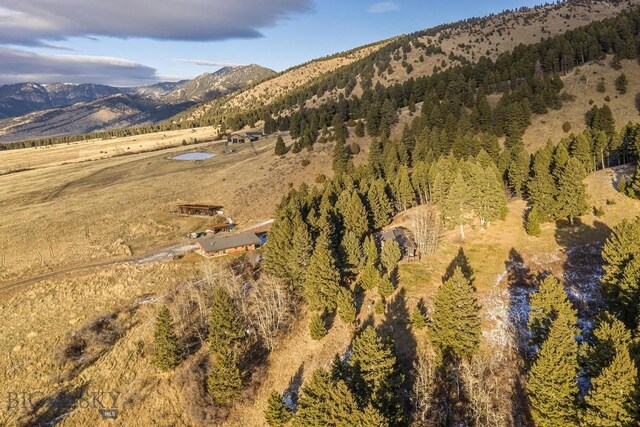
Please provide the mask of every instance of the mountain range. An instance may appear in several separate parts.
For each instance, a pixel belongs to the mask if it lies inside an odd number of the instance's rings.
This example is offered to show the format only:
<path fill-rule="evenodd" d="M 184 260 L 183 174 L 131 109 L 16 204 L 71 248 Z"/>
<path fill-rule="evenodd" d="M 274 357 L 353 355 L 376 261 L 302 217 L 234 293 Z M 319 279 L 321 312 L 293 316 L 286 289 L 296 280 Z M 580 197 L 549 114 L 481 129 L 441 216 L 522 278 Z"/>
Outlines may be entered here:
<path fill-rule="evenodd" d="M 43 84 L 30 82 L 0 86 L 0 141 L 7 141 L 52 136 L 85 133 L 94 131 L 152 124 L 168 118 L 198 103 L 208 101 L 257 83 L 276 74 L 273 70 L 254 64 L 243 66 L 225 67 L 213 73 L 205 73 L 193 79 L 174 82 L 161 82 L 153 85 L 136 87 L 115 87 L 88 83 L 84 84 L 57 83 Z"/>

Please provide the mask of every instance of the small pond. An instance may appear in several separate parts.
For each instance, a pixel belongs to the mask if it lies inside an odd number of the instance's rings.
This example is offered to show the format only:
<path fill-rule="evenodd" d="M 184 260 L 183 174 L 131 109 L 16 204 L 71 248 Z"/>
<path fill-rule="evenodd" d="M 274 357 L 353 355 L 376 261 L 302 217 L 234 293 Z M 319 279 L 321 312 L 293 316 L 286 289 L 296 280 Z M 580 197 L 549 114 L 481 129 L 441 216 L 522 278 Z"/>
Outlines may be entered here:
<path fill-rule="evenodd" d="M 193 161 L 198 160 L 204 160 L 210 158 L 217 156 L 216 155 L 212 153 L 200 152 L 193 152 L 189 153 L 186 153 L 182 154 L 172 157 L 172 160 L 189 160 Z"/>

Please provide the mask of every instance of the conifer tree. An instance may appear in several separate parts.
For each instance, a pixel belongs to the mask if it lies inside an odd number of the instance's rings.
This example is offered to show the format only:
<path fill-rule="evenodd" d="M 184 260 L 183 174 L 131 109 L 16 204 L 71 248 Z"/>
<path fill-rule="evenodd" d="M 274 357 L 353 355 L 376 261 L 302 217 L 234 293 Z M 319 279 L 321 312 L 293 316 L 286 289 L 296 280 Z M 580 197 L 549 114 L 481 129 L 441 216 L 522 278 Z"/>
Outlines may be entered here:
<path fill-rule="evenodd" d="M 154 339 L 153 364 L 163 371 L 167 371 L 176 367 L 180 362 L 182 356 L 182 352 L 178 343 L 178 339 L 176 335 L 172 317 L 168 307 L 163 305 L 160 309 L 156 318 L 154 334 Z"/>
<path fill-rule="evenodd" d="M 536 426 L 543 427 L 577 426 L 577 404 L 576 400 L 578 392 L 577 377 L 579 367 L 577 361 L 577 344 L 575 340 L 576 331 L 573 317 L 570 319 L 560 314 L 551 324 L 547 340 L 542 344 L 537 358 L 530 369 L 527 386 L 527 390 L 531 409 L 531 414 Z"/>
<path fill-rule="evenodd" d="M 556 147 L 553 155 L 552 162 L 552 172 L 554 177 L 558 180 L 560 179 L 564 170 L 565 166 L 569 160 L 570 157 L 567 149 L 564 143 L 561 141 Z"/>
<path fill-rule="evenodd" d="M 372 326 L 368 326 L 352 341 L 352 353 L 349 359 L 349 364 L 355 377 L 356 392 L 364 402 L 371 402 L 374 408 L 381 412 L 387 420 L 399 422 L 402 418 L 401 404 L 398 387 L 401 379 L 396 370 L 396 358 L 392 346 L 382 340 Z"/>
<path fill-rule="evenodd" d="M 531 335 L 531 344 L 535 346 L 540 346 L 547 338 L 552 323 L 560 316 L 575 322 L 577 319 L 577 313 L 568 299 L 561 283 L 554 277 L 550 275 L 541 281 L 538 291 L 531 294 L 529 303 L 530 309 L 528 325 Z"/>
<path fill-rule="evenodd" d="M 390 426 L 389 422 L 385 418 L 380 412 L 371 405 L 367 405 L 364 409 L 362 413 L 361 418 L 358 424 L 355 424 L 359 427 L 385 427 Z"/>
<path fill-rule="evenodd" d="M 359 240 L 363 238 L 365 234 L 369 229 L 368 213 L 359 195 L 355 190 L 352 191 L 344 190 L 340 196 L 338 202 L 338 210 L 341 215 L 344 228 L 347 232 L 352 232 L 357 238 Z"/>
<path fill-rule="evenodd" d="M 592 150 L 590 142 L 588 137 L 584 133 L 577 136 L 571 148 L 571 156 L 579 160 L 585 169 L 587 173 L 592 172 L 594 168 L 593 161 Z"/>
<path fill-rule="evenodd" d="M 358 120 L 356 123 L 355 130 L 355 135 L 358 137 L 364 137 L 365 135 L 365 129 L 364 124 L 362 120 Z"/>
<path fill-rule="evenodd" d="M 363 418 L 363 413 L 360 409 L 354 396 L 347 385 L 343 380 L 333 380 L 331 374 L 321 369 L 312 372 L 311 378 L 304 386 L 297 406 L 298 410 L 293 421 L 293 426 L 300 427 L 353 426 L 359 426 Z"/>
<path fill-rule="evenodd" d="M 540 225 L 540 215 L 538 212 L 537 208 L 533 208 L 526 216 L 525 225 L 525 230 L 528 235 L 536 237 L 540 236 L 541 232 Z"/>
<path fill-rule="evenodd" d="M 574 219 L 584 214 L 587 210 L 587 203 L 586 188 L 582 181 L 585 177 L 585 171 L 580 161 L 575 158 L 570 158 L 567 162 L 558 181 L 558 193 L 556 197 L 556 212 L 559 217 L 567 218 L 572 226 L 574 223 Z"/>
<path fill-rule="evenodd" d="M 586 372 L 591 378 L 599 376 L 604 368 L 611 364 L 616 354 L 621 351 L 628 351 L 632 343 L 632 337 L 631 333 L 620 320 L 608 313 L 602 313 L 597 320 L 596 325 L 592 333 L 593 337 L 581 346 L 581 360 Z"/>
<path fill-rule="evenodd" d="M 328 334 L 324 320 L 321 314 L 315 312 L 311 317 L 309 323 L 309 329 L 310 337 L 314 340 L 319 340 Z"/>
<path fill-rule="evenodd" d="M 509 166 L 508 173 L 508 180 L 511 187 L 516 194 L 521 197 L 525 194 L 527 181 L 529 175 L 530 157 L 526 152 L 523 147 L 519 146 L 513 154 L 513 159 Z"/>
<path fill-rule="evenodd" d="M 371 167 L 376 177 L 380 177 L 381 175 L 383 159 L 383 145 L 381 141 L 377 139 L 372 139 L 369 149 L 368 162 L 369 167 Z"/>
<path fill-rule="evenodd" d="M 264 270 L 279 278 L 292 279 L 292 274 L 290 267 L 292 262 L 293 252 L 291 235 L 294 233 L 294 226 L 288 212 L 285 209 L 279 208 L 274 222 L 269 233 L 269 244 L 265 246 Z"/>
<path fill-rule="evenodd" d="M 370 235 L 365 238 L 363 246 L 363 250 L 366 261 L 368 263 L 375 267 L 380 262 L 380 258 L 379 254 L 378 247 L 373 236 Z"/>
<path fill-rule="evenodd" d="M 268 425 L 271 427 L 285 427 L 293 417 L 293 414 L 290 409 L 286 407 L 284 400 L 281 394 L 274 390 L 271 394 L 267 402 L 267 407 L 264 414 Z"/>
<path fill-rule="evenodd" d="M 407 166 L 401 165 L 394 181 L 394 191 L 396 200 L 405 211 L 415 204 L 415 193 L 412 186 Z"/>
<path fill-rule="evenodd" d="M 395 289 L 393 284 L 387 275 L 378 276 L 378 282 L 377 287 L 379 295 L 384 299 L 385 299 L 392 295 Z"/>
<path fill-rule="evenodd" d="M 365 290 L 377 289 L 382 279 L 382 275 L 375 265 L 371 262 L 367 262 L 367 264 L 364 269 L 358 280 L 358 283 L 361 288 Z"/>
<path fill-rule="evenodd" d="M 381 262 L 386 272 L 390 275 L 395 268 L 398 262 L 402 258 L 402 253 L 398 243 L 395 239 L 393 240 L 389 240 L 384 243 L 381 255 Z"/>
<path fill-rule="evenodd" d="M 347 171 L 348 166 L 349 162 L 349 154 L 346 148 L 344 140 L 338 140 L 334 148 L 333 157 L 333 170 L 336 175 L 339 175 Z"/>
<path fill-rule="evenodd" d="M 297 214 L 293 219 L 292 223 L 293 229 L 293 237 L 289 237 L 291 241 L 291 250 L 288 257 L 289 264 L 288 268 L 289 272 L 289 277 L 297 284 L 302 282 L 313 251 L 313 239 L 309 227 L 303 219 Z"/>
<path fill-rule="evenodd" d="M 278 136 L 275 147 L 275 155 L 280 156 L 284 156 L 287 152 L 287 148 L 282 137 Z"/>
<path fill-rule="evenodd" d="M 305 274 L 304 293 L 306 299 L 311 308 L 315 310 L 324 310 L 333 311 L 336 307 L 336 300 L 340 285 L 340 274 L 336 266 L 335 258 L 329 246 L 329 240 L 327 235 L 323 232 L 318 239 L 315 250 L 309 261 L 309 265 Z"/>
<path fill-rule="evenodd" d="M 242 330 L 239 317 L 237 316 L 235 304 L 231 296 L 225 288 L 218 287 L 214 290 L 210 313 L 209 324 L 209 338 L 211 350 L 214 351 L 222 346 L 231 346 L 239 339 L 243 336 Z"/>
<path fill-rule="evenodd" d="M 627 92 L 628 80 L 625 74 L 623 73 L 616 78 L 615 83 L 616 89 L 620 94 L 624 94 Z"/>
<path fill-rule="evenodd" d="M 628 427 L 637 425 L 638 407 L 637 401 L 638 373 L 627 348 L 618 350 L 611 364 L 603 369 L 600 375 L 592 380 L 591 389 L 585 399 L 585 408 L 580 415 L 580 426 L 589 427 L 593 426 Z"/>
<path fill-rule="evenodd" d="M 401 142 L 404 147 L 406 152 L 409 154 L 409 158 L 411 158 L 411 153 L 413 153 L 416 145 L 416 138 L 414 132 L 408 124 L 405 124 L 403 129 L 401 138 Z"/>
<path fill-rule="evenodd" d="M 337 304 L 337 312 L 339 317 L 345 324 L 350 325 L 354 323 L 356 319 L 356 305 L 351 292 L 345 288 L 341 288 L 338 295 Z"/>
<path fill-rule="evenodd" d="M 535 213 L 534 219 L 538 222 L 554 218 L 555 216 L 555 201 L 557 193 L 557 188 L 555 180 L 551 172 L 553 149 L 550 140 L 545 147 L 541 149 L 535 154 L 532 167 L 532 176 L 527 185 L 530 200 L 534 207 Z"/>
<path fill-rule="evenodd" d="M 601 279 L 603 290 L 612 309 L 621 313 L 621 320 L 629 327 L 636 327 L 638 323 L 638 306 L 637 302 L 640 298 L 640 216 L 632 221 L 624 220 L 613 228 L 612 232 L 606 241 L 602 252 L 604 274 Z"/>
<path fill-rule="evenodd" d="M 420 303 L 411 311 L 410 318 L 410 323 L 413 329 L 423 329 L 427 326 L 428 322 L 427 316 L 424 309 Z"/>
<path fill-rule="evenodd" d="M 341 244 L 343 253 L 346 255 L 346 264 L 349 269 L 354 272 L 360 270 L 364 264 L 365 261 L 362 246 L 359 240 L 353 232 L 347 231 L 343 237 Z"/>
<path fill-rule="evenodd" d="M 470 280 L 463 274 L 462 269 L 458 266 L 451 275 L 438 290 L 435 298 L 433 318 L 430 330 L 431 339 L 441 355 L 451 353 L 461 357 L 470 356 L 479 346 L 481 331 L 479 316 L 480 307 L 477 300 L 476 291 Z"/>
<path fill-rule="evenodd" d="M 371 222 L 375 230 L 383 227 L 389 223 L 393 210 L 391 203 L 386 192 L 386 185 L 382 179 L 378 179 L 373 181 L 367 193 L 367 197 L 371 215 Z"/>
<path fill-rule="evenodd" d="M 222 345 L 217 348 L 212 350 L 210 359 L 211 363 L 210 370 L 211 373 L 207 379 L 207 390 L 215 404 L 229 404 L 240 395 L 242 387 L 242 372 L 238 366 L 238 362 L 234 352 L 230 345 Z"/>
<path fill-rule="evenodd" d="M 468 186 L 463 177 L 461 172 L 459 171 L 455 177 L 455 178 L 441 206 L 443 214 L 448 223 L 454 226 L 459 226 L 461 238 L 465 239 L 464 230 L 464 225 L 466 224 L 467 220 L 465 216 L 467 212 L 469 203 L 469 191 Z"/>

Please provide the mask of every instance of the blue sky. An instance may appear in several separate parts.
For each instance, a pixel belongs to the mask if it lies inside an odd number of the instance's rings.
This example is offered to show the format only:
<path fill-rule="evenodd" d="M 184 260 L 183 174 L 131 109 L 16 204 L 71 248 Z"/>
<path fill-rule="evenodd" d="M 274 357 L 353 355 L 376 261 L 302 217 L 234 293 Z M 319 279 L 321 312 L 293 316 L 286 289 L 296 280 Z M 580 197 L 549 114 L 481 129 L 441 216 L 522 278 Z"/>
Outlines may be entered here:
<path fill-rule="evenodd" d="M 91 82 L 120 85 L 134 85 L 193 77 L 204 72 L 212 72 L 224 65 L 256 63 L 279 71 L 312 59 L 398 35 L 461 19 L 539 3 L 525 0 L 473 1 L 440 1 L 397 0 L 393 1 L 245 0 L 159 0 L 152 2 L 146 0 L 59 0 L 52 2 L 45 0 L 0 0 L 0 84 L 28 80 L 45 82 L 52 81 Z"/>

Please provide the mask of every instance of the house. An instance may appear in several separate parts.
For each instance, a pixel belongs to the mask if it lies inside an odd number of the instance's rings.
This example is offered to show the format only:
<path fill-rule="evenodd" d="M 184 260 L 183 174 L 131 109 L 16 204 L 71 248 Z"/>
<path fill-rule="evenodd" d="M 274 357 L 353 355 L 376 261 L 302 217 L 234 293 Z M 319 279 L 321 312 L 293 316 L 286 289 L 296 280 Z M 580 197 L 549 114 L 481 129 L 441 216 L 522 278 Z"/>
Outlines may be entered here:
<path fill-rule="evenodd" d="M 402 227 L 396 227 L 383 232 L 378 236 L 382 247 L 387 242 L 394 240 L 399 244 L 403 257 L 406 257 L 409 261 L 418 259 L 419 253 L 417 246 L 410 231 Z"/>
<path fill-rule="evenodd" d="M 197 242 L 198 248 L 197 252 L 203 256 L 208 258 L 253 251 L 262 245 L 263 241 L 255 234 L 251 233 L 245 233 L 241 234 L 216 237 L 208 239 L 202 239 Z"/>
<path fill-rule="evenodd" d="M 245 143 L 245 135 L 233 134 L 227 138 L 227 144 L 230 145 L 241 143 Z"/>
<path fill-rule="evenodd" d="M 245 133 L 245 138 L 249 139 L 250 142 L 254 142 L 259 140 L 260 138 L 264 136 L 263 132 L 261 131 L 249 131 Z"/>
<path fill-rule="evenodd" d="M 178 215 L 192 215 L 207 216 L 224 215 L 223 206 L 216 205 L 202 204 L 185 204 L 181 205 L 178 205 Z"/>

